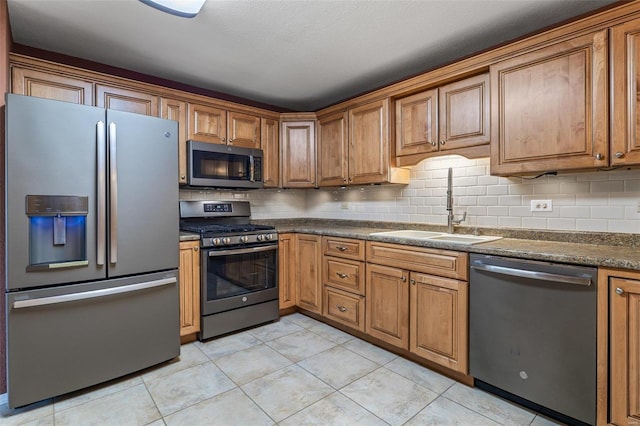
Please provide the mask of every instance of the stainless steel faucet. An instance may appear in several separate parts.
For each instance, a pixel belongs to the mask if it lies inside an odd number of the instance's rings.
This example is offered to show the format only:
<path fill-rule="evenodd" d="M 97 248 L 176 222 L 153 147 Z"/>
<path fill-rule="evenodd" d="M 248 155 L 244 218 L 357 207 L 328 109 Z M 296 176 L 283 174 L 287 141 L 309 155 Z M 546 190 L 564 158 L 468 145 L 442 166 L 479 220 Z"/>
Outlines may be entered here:
<path fill-rule="evenodd" d="M 447 200 L 446 209 L 448 212 L 447 232 L 450 234 L 454 234 L 454 225 L 458 225 L 466 219 L 466 211 L 464 211 L 461 218 L 455 218 L 453 211 L 452 181 L 452 168 L 448 168 L 447 195 Z"/>

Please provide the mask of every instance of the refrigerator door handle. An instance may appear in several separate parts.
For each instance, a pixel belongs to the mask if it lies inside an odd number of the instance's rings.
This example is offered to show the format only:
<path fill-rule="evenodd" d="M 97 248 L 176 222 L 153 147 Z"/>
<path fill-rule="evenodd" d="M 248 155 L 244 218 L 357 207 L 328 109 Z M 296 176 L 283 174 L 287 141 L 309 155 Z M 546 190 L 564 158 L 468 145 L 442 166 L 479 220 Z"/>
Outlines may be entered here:
<path fill-rule="evenodd" d="M 105 123 L 99 120 L 96 125 L 97 157 L 97 240 L 96 261 L 97 265 L 102 266 L 105 264 L 106 235 L 106 142 Z"/>
<path fill-rule="evenodd" d="M 174 277 L 123 286 L 119 287 L 82 292 L 56 296 L 45 297 L 26 300 L 13 301 L 13 309 L 16 309 L 55 304 L 114 295 L 158 287 L 176 283 L 177 279 Z"/>
<path fill-rule="evenodd" d="M 117 154 L 116 150 L 117 140 L 117 133 L 116 124 L 112 122 L 109 125 L 109 163 L 110 185 L 110 198 L 109 202 L 110 206 L 110 228 L 109 232 L 110 236 L 110 263 L 114 264 L 117 263 L 118 222 L 117 213 L 117 202 L 118 198 L 117 181 Z"/>

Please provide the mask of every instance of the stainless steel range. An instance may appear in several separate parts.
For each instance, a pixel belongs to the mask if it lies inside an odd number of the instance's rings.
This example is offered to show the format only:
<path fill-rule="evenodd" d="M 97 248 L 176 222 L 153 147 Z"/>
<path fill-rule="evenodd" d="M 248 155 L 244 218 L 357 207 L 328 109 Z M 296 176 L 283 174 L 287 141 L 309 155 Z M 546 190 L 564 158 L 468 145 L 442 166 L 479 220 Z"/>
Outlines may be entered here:
<path fill-rule="evenodd" d="M 198 338 L 202 340 L 274 320 L 279 319 L 278 294 L 278 249 L 278 235 L 274 227 L 250 224 L 250 204 L 245 201 L 180 201 L 180 230 L 201 234 L 201 330 Z"/>

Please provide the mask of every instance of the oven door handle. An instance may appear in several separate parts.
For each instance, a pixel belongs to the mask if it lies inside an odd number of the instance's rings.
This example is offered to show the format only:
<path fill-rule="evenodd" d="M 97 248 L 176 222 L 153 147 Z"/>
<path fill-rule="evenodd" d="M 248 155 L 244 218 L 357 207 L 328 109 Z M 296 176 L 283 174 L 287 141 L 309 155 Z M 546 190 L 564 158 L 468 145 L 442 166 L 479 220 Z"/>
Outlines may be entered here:
<path fill-rule="evenodd" d="M 209 250 L 208 255 L 210 257 L 230 255 L 245 254 L 260 252 L 276 250 L 278 246 L 276 245 L 271 245 L 267 246 L 262 246 L 247 248 L 238 249 L 222 250 Z"/>

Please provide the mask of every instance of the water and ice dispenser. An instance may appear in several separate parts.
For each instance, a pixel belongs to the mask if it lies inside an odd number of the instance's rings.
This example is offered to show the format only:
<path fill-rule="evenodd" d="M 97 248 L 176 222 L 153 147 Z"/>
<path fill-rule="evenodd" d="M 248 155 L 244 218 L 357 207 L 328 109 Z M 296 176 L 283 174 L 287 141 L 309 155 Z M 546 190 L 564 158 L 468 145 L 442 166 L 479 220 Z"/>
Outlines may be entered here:
<path fill-rule="evenodd" d="M 88 212 L 88 196 L 60 196 L 26 195 L 26 214 L 29 219 L 29 264 L 26 271 L 34 271 L 58 268 L 87 266 L 87 233 L 86 224 Z"/>

